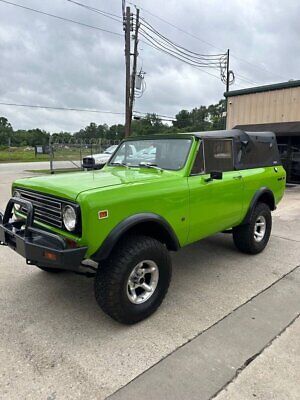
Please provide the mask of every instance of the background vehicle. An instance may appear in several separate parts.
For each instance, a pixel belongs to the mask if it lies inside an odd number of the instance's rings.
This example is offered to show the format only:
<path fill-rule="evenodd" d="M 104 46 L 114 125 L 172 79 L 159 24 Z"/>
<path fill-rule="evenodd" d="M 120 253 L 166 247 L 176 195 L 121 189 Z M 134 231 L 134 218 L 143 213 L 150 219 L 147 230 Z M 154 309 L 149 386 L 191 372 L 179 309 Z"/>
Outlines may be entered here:
<path fill-rule="evenodd" d="M 169 250 L 176 251 L 184 246 L 216 233 L 231 230 L 235 245 L 240 251 L 250 254 L 259 254 L 267 244 L 271 233 L 272 221 L 271 214 L 284 194 L 286 173 L 281 165 L 275 135 L 269 132 L 253 133 L 235 130 L 133 138 L 123 141 L 102 170 L 95 173 L 77 173 L 65 175 L 29 178 L 15 181 L 12 190 L 13 196 L 8 203 L 4 216 L 0 218 L 0 242 L 9 246 L 27 259 L 27 264 L 32 264 L 47 272 L 58 272 L 65 270 L 81 272 L 90 270 L 88 265 L 81 263 L 85 260 L 91 259 L 99 264 L 95 272 L 95 294 L 97 302 L 106 313 L 120 322 L 130 324 L 146 318 L 158 308 L 166 294 L 171 280 L 171 261 Z M 144 158 L 151 151 L 150 162 Z M 11 219 L 13 211 L 16 219 Z"/>
<path fill-rule="evenodd" d="M 109 147 L 108 147 L 103 153 L 90 155 L 83 158 L 82 167 L 88 169 L 100 169 L 104 166 L 116 149 L 117 149 L 118 145 L 113 145 Z"/>

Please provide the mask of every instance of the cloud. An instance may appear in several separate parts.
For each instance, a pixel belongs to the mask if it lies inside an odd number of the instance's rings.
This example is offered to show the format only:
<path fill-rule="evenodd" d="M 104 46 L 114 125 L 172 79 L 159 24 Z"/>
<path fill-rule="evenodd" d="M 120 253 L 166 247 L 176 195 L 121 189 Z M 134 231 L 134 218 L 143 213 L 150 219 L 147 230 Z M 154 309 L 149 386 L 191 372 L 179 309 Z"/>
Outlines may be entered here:
<path fill-rule="evenodd" d="M 124 112 L 124 97 L 125 75 L 123 38 L 37 14 L 5 4 L 0 2 L 0 74 L 0 101 L 65 107 L 88 108 Z M 142 6 L 141 15 L 161 32 L 183 46 L 198 52 L 213 53 L 230 48 L 232 56 L 230 64 L 237 78 L 234 88 L 253 86 L 252 82 L 264 84 L 297 78 L 300 50 L 298 17 L 300 9 L 300 3 L 296 0 L 282 1 L 234 0 L 225 2 L 220 0 L 209 1 L 189 0 L 184 2 L 172 1 L 145 0 L 136 2 Z M 149 47 L 144 43 L 140 43 L 139 65 L 146 71 L 147 89 L 142 98 L 136 101 L 135 108 L 140 111 L 153 112 L 173 116 L 182 108 L 189 109 L 216 102 L 223 96 L 224 86 L 219 79 L 184 64 Z M 51 131 L 75 131 L 92 122 L 113 124 L 124 120 L 123 116 L 115 115 L 28 109 L 0 106 L 0 115 L 6 116 L 16 129 L 26 129 L 38 127 Z M 63 0 L 27 0 L 15 0 L 19 4 L 38 9 L 113 31 L 122 34 L 122 25 Z M 86 4 L 120 15 L 120 1 L 108 2 L 93 0 L 80 0 Z M 197 36 L 201 40 L 196 40 L 149 14 L 146 9 Z M 217 76 L 219 71 L 212 71 Z"/>

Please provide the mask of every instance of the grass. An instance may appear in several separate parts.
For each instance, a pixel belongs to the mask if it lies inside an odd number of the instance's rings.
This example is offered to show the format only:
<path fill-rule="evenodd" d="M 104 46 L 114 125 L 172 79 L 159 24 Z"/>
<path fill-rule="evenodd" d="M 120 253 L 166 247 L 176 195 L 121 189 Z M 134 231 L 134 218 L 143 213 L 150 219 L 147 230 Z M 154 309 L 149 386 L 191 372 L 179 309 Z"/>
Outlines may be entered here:
<path fill-rule="evenodd" d="M 0 148 L 0 163 L 21 162 L 32 162 L 49 161 L 49 154 L 38 154 L 36 157 L 34 149 L 28 149 L 28 147 L 13 147 L 9 148 Z M 79 148 L 57 148 L 54 153 L 54 161 L 80 160 L 80 152 Z M 90 155 L 90 150 L 86 149 L 82 149 L 82 156 Z"/>

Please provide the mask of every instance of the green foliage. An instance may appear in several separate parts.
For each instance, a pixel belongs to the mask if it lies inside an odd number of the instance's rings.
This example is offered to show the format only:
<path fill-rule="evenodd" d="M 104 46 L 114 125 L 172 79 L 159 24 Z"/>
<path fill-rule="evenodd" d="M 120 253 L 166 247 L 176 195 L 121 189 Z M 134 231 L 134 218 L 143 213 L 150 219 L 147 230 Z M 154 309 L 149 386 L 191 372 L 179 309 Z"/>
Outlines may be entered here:
<path fill-rule="evenodd" d="M 176 115 L 176 121 L 173 122 L 173 126 L 177 128 L 183 132 L 191 132 L 212 130 L 216 130 L 225 129 L 225 119 L 223 116 L 223 114 L 226 109 L 226 100 L 220 100 L 218 104 L 214 105 L 207 106 L 201 106 L 198 108 L 194 108 L 192 111 L 182 110 Z"/>
<path fill-rule="evenodd" d="M 172 125 L 164 123 L 156 114 L 148 114 L 144 117 L 132 121 L 132 136 L 142 136 L 155 134 L 212 130 L 225 129 L 225 119 L 222 115 L 226 109 L 226 100 L 220 100 L 218 104 L 214 104 L 207 106 L 201 106 L 190 111 L 186 110 L 182 110 L 176 115 L 175 120 Z M 48 144 L 50 133 L 40 129 L 20 130 L 14 131 L 8 120 L 4 117 L 0 117 L 0 147 L 9 145 L 14 146 L 27 146 L 44 145 Z M 123 124 L 116 124 L 109 127 L 107 124 L 98 125 L 92 121 L 88 126 L 73 134 L 66 132 L 53 133 L 52 136 L 54 142 L 67 142 L 73 139 L 87 141 L 93 139 L 120 140 L 124 138 L 125 129 Z"/>
<path fill-rule="evenodd" d="M 11 125 L 5 117 L 0 117 L 0 145 L 4 146 L 8 146 L 11 139 L 11 137 L 13 133 L 13 129 Z"/>
<path fill-rule="evenodd" d="M 116 125 L 112 125 L 109 129 L 106 135 L 106 139 L 111 140 L 120 140 L 124 138 L 125 134 L 125 128 L 123 124 L 118 124 Z"/>
<path fill-rule="evenodd" d="M 133 120 L 132 123 L 132 135 L 135 136 L 141 136 L 154 134 L 159 133 L 163 133 L 168 131 L 168 126 L 162 123 L 162 121 L 158 118 L 156 114 L 147 114 L 146 116 L 138 120 Z"/>

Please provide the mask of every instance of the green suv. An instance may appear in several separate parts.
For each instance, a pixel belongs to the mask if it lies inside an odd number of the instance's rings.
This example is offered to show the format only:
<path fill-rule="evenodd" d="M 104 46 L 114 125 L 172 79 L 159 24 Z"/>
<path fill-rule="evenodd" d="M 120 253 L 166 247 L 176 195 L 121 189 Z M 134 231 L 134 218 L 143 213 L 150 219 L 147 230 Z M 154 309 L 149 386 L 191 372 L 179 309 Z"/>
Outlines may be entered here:
<path fill-rule="evenodd" d="M 270 132 L 251 133 L 238 130 L 151 136 L 125 139 L 118 147 L 103 170 L 20 179 L 13 183 L 12 194 L 4 214 L 0 214 L 0 243 L 10 247 L 23 256 L 28 264 L 34 265 L 44 271 L 55 273 L 65 270 L 88 274 L 95 276 L 95 297 L 102 309 L 115 320 L 128 324 L 137 322 L 149 316 L 158 308 L 167 292 L 171 278 L 171 260 L 169 251 L 177 251 L 182 247 L 218 232 L 228 231 L 232 233 L 234 243 L 240 251 L 250 254 L 256 254 L 262 251 L 268 243 L 272 224 L 271 213 L 283 196 L 286 175 L 280 161 L 275 135 Z"/>

